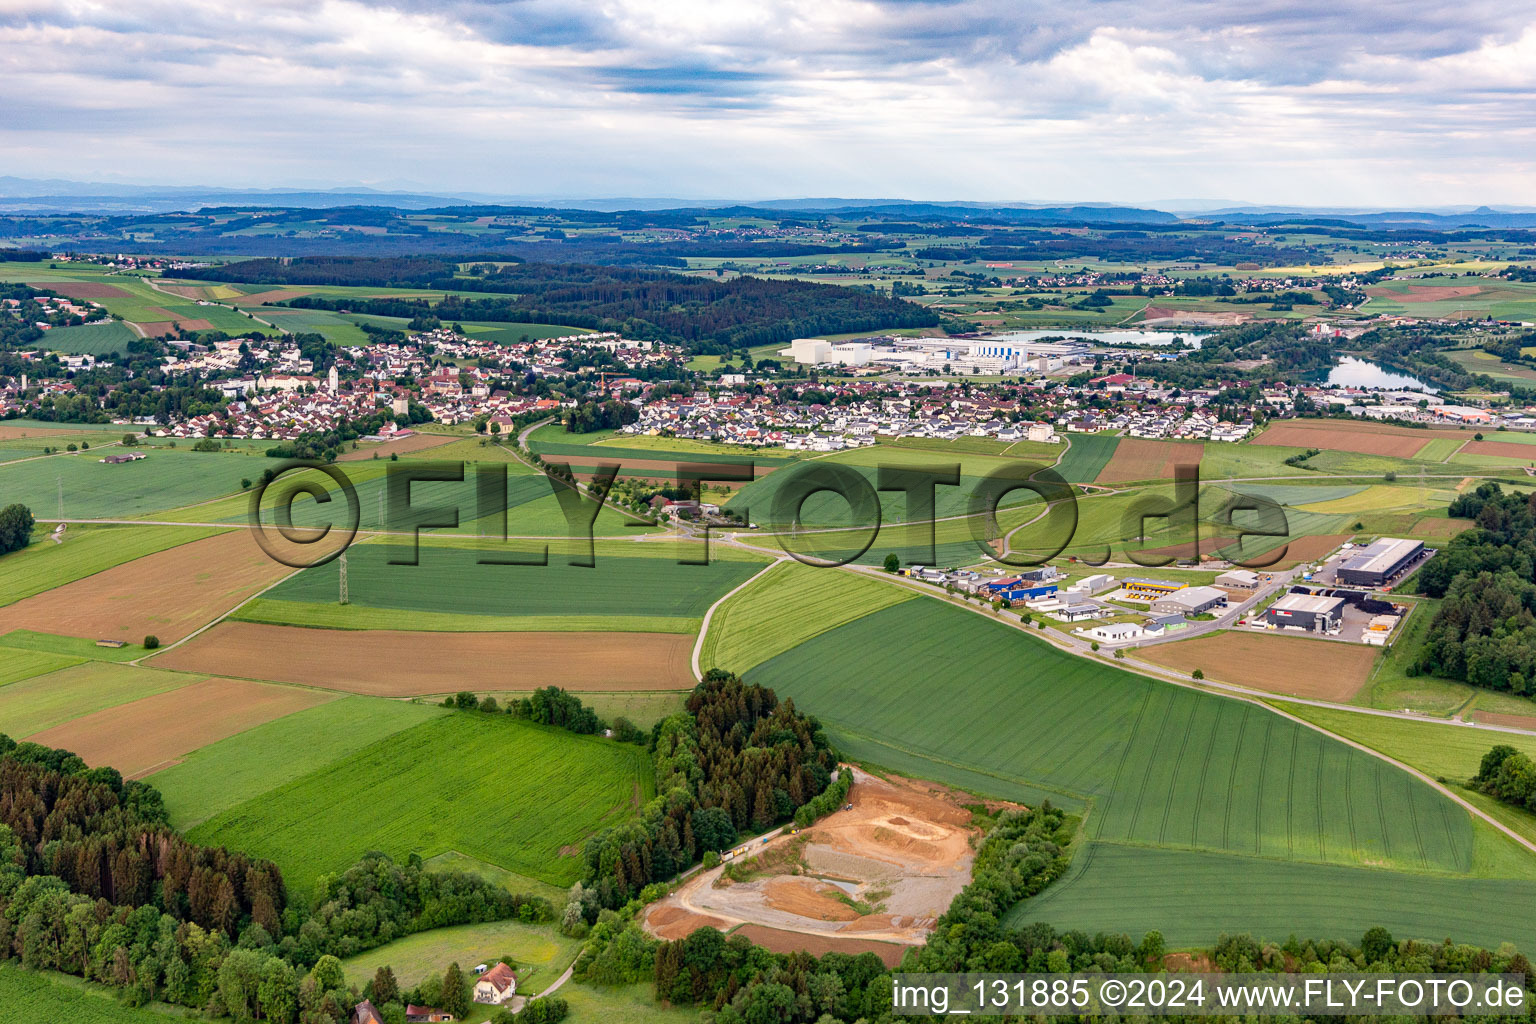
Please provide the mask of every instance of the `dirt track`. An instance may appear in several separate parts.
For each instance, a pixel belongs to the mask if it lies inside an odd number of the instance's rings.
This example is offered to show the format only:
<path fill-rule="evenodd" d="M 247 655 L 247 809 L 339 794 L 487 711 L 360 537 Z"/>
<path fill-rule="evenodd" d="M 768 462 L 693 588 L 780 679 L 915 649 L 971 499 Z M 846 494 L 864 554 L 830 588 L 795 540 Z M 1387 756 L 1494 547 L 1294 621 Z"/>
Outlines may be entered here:
<path fill-rule="evenodd" d="M 594 691 L 689 689 L 696 683 L 689 668 L 693 637 L 684 634 L 555 632 L 470 633 L 316 629 L 227 621 L 153 661 L 155 667 L 256 679 L 280 680 L 369 695 L 396 697 L 448 693 L 464 690 L 526 690 L 551 685 Z"/>
<path fill-rule="evenodd" d="M 332 700 L 337 696 L 300 688 L 226 679 L 211 679 L 84 716 L 28 737 L 35 742 L 76 752 L 91 766 L 110 765 L 131 778 L 168 766 L 189 752 L 274 719 Z"/>
<path fill-rule="evenodd" d="M 139 558 L 0 609 L 0 633 L 20 628 L 92 639 L 120 639 L 138 644 L 146 634 L 155 634 L 163 644 L 174 643 L 292 571 L 267 557 L 243 529 L 211 537 Z"/>

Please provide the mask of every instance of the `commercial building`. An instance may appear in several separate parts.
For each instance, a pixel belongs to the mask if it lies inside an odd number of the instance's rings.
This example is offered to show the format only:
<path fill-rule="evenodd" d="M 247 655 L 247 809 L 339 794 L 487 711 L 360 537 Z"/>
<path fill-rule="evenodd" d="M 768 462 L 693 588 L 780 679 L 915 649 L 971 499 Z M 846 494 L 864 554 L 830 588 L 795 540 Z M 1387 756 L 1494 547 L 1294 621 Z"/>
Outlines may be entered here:
<path fill-rule="evenodd" d="M 1121 643 L 1140 638 L 1146 633 L 1141 625 L 1132 623 L 1113 623 L 1093 627 L 1079 632 L 1085 637 L 1096 641 L 1110 643 Z"/>
<path fill-rule="evenodd" d="M 1353 551 L 1339 562 L 1336 571 L 1336 580 L 1342 584 L 1372 587 L 1381 587 L 1393 579 L 1421 555 L 1424 549 L 1424 542 L 1410 539 L 1381 538 L 1366 547 Z"/>
<path fill-rule="evenodd" d="M 1142 600 L 1153 600 L 1187 588 L 1188 584 L 1180 581 L 1145 578 L 1127 577 L 1122 584 L 1128 596 Z"/>
<path fill-rule="evenodd" d="M 1079 593 L 1089 595 L 1095 595 L 1113 589 L 1116 585 L 1116 579 L 1112 575 L 1099 573 L 1085 577 L 1068 587 L 1068 593 Z"/>
<path fill-rule="evenodd" d="M 1188 616 L 1202 613 L 1225 605 L 1228 597 L 1225 591 L 1210 586 L 1187 587 L 1152 601 L 1152 611 L 1156 614 L 1175 614 Z"/>
<path fill-rule="evenodd" d="M 1277 627 L 1298 629 L 1319 633 L 1336 631 L 1340 626 L 1346 601 L 1340 597 L 1328 597 L 1303 593 L 1288 593 L 1281 597 L 1263 613 L 1263 621 Z"/>
<path fill-rule="evenodd" d="M 1219 575 L 1214 582 L 1216 586 L 1249 589 L 1255 589 L 1260 581 L 1258 574 L 1248 570 L 1238 569 L 1233 569 Z"/>

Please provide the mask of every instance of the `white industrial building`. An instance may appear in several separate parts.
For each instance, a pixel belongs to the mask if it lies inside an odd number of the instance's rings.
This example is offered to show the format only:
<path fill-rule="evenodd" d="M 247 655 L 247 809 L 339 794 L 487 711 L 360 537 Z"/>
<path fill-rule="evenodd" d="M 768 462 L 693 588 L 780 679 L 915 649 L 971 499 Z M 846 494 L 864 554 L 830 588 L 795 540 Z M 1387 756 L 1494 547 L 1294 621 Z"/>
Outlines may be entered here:
<path fill-rule="evenodd" d="M 1182 589 L 1158 598 L 1152 602 L 1151 610 L 1156 614 L 1171 614 L 1190 615 L 1199 614 L 1224 605 L 1228 596 L 1226 592 L 1211 586 L 1196 586 Z"/>

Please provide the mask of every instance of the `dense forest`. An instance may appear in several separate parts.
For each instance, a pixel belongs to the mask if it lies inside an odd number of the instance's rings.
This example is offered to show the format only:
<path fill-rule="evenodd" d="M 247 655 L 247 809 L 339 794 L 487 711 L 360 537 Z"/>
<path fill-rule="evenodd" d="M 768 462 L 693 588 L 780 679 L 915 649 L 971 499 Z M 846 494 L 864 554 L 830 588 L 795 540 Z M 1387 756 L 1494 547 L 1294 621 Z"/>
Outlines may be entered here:
<path fill-rule="evenodd" d="M 1536 686 L 1536 521 L 1530 494 L 1504 493 L 1498 482 L 1487 482 L 1470 493 L 1458 496 L 1448 508 L 1450 516 L 1471 519 L 1474 525 L 1449 541 L 1418 573 L 1419 586 L 1427 595 L 1445 598 L 1433 620 L 1415 668 L 1438 676 L 1463 680 L 1478 686 L 1524 694 Z"/>
<path fill-rule="evenodd" d="M 523 263 L 502 266 L 469 262 L 482 273 L 453 277 L 454 263 L 423 258 L 400 259 L 297 258 L 290 261 L 254 260 L 199 272 L 205 279 L 280 284 L 346 284 L 379 287 L 416 287 L 493 294 L 500 297 L 473 298 L 451 295 L 434 304 L 414 298 L 335 299 L 307 296 L 288 301 L 294 307 L 412 318 L 428 313 L 444 321 L 491 321 L 563 324 L 594 330 L 615 330 L 638 340 L 657 340 L 690 346 L 693 351 L 721 353 L 808 336 L 938 325 L 938 315 L 906 301 L 859 289 L 749 277 L 721 280 L 685 276 L 663 271 L 577 264 Z"/>
<path fill-rule="evenodd" d="M 652 732 L 657 796 L 643 808 L 637 820 L 607 829 L 589 839 L 584 848 L 585 881 L 573 896 L 568 918 L 578 912 L 590 923 L 602 909 L 623 906 L 650 883 L 668 880 L 708 852 L 728 849 L 742 832 L 760 832 L 793 818 L 797 811 L 829 788 L 846 793 L 847 782 L 831 780 L 838 759 L 816 719 L 799 714 L 791 702 L 780 703 L 773 691 L 713 669 L 689 697 L 685 710 L 658 723 Z"/>
<path fill-rule="evenodd" d="M 428 927 L 506 919 L 549 921 L 554 908 L 543 898 L 514 895 L 473 875 L 426 872 L 418 857 L 403 866 L 375 853 L 341 874 L 321 876 L 312 894 L 288 894 L 276 865 L 244 854 L 190 843 L 170 828 L 159 792 L 144 782 L 124 781 L 114 768 L 88 768 L 78 755 L 0 736 L 0 959 L 16 956 L 28 968 L 60 971 L 118 988 L 131 1005 L 159 1000 L 245 1020 L 257 1018 L 281 1024 L 346 1024 L 358 992 L 346 985 L 338 959 Z"/>

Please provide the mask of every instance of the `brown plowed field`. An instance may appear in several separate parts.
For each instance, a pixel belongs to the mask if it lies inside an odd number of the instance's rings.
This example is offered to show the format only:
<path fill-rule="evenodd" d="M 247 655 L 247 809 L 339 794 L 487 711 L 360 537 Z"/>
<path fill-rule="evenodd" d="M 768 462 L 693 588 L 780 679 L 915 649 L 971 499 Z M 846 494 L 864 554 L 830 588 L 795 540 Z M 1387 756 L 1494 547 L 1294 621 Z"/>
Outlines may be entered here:
<path fill-rule="evenodd" d="M 1278 423 L 1268 428 L 1251 443 L 1258 445 L 1324 449 L 1411 459 L 1432 439 L 1428 431 L 1416 431 L 1399 434 L 1363 431 L 1354 426 L 1332 426 L 1327 429 L 1310 428 L 1290 423 Z"/>
<path fill-rule="evenodd" d="M 256 305 L 279 302 L 309 294 L 314 289 L 310 288 L 278 288 L 261 292 L 253 293 L 230 300 L 234 305 Z"/>
<path fill-rule="evenodd" d="M 1203 445 L 1197 443 L 1160 441 L 1138 438 L 1125 438 L 1119 442 L 1110 461 L 1105 465 L 1096 478 L 1096 482 L 1104 484 L 1156 479 L 1173 479 L 1174 466 L 1178 464 L 1199 464 L 1203 457 Z"/>
<path fill-rule="evenodd" d="M 843 938 L 829 935 L 787 931 L 755 924 L 746 924 L 731 934 L 744 936 L 755 944 L 774 952 L 785 953 L 804 951 L 819 956 L 829 952 L 839 952 L 854 955 L 872 951 L 889 967 L 896 968 L 908 947 L 892 943 L 860 939 Z"/>
<path fill-rule="evenodd" d="M 77 753 L 91 766 L 110 765 L 129 777 L 138 777 L 169 765 L 194 750 L 288 714 L 336 699 L 337 695 L 299 688 L 228 679 L 211 679 L 87 715 L 28 737 L 31 741 Z"/>
<path fill-rule="evenodd" d="M 1473 712 L 1471 717 L 1476 721 L 1482 723 L 1530 730 L 1536 727 L 1536 717 L 1482 711 L 1478 710 Z"/>
<path fill-rule="evenodd" d="M 1136 657 L 1186 673 L 1200 668 L 1206 677 L 1275 693 L 1340 702 L 1349 701 L 1367 680 L 1379 648 L 1362 645 L 1259 632 L 1237 631 L 1217 633 L 1184 641 L 1148 646 L 1136 652 Z"/>
<path fill-rule="evenodd" d="M 120 639 L 138 643 L 147 634 L 154 634 L 166 645 L 184 637 L 293 571 L 266 556 L 245 530 L 236 530 L 139 558 L 0 609 L 0 633 L 20 628 L 93 639 Z"/>
<path fill-rule="evenodd" d="M 1518 459 L 1531 463 L 1536 463 L 1536 446 L 1517 442 L 1479 441 L 1474 440 L 1468 442 L 1460 449 L 1460 453 L 1494 456 Z"/>
<path fill-rule="evenodd" d="M 371 460 L 374 454 L 378 454 L 381 458 L 386 458 L 392 453 L 402 454 L 419 451 L 441 446 L 463 438 L 430 434 L 414 433 L 408 437 L 381 443 L 361 445 L 357 451 L 349 451 L 338 457 L 337 461 L 348 461 Z"/>
<path fill-rule="evenodd" d="M 1415 522 L 1410 532 L 1413 536 L 1443 538 L 1453 536 L 1471 527 L 1474 523 L 1469 519 L 1449 518 L 1424 518 Z"/>
<path fill-rule="evenodd" d="M 111 284 L 91 282 L 50 281 L 29 283 L 29 287 L 46 290 L 74 299 L 99 299 L 132 297 L 131 293 L 120 287 Z"/>
<path fill-rule="evenodd" d="M 683 634 L 562 632 L 467 633 L 378 630 L 329 630 L 226 621 L 185 645 L 155 658 L 156 667 L 247 678 L 280 680 L 369 695 L 396 697 L 474 690 L 530 689 L 551 685 L 591 691 L 690 689 L 695 683 L 690 667 L 693 636 Z"/>
<path fill-rule="evenodd" d="M 1286 553 L 1274 563 L 1260 566 L 1265 569 L 1280 569 L 1289 568 L 1302 562 L 1320 560 L 1353 535 L 1309 535 L 1290 540 L 1285 543 Z M 1262 537 L 1246 542 L 1244 559 L 1254 565 L 1267 560 L 1267 556 L 1281 545 L 1276 545 L 1260 555 L 1254 554 Z M 1237 557 L 1236 550 L 1227 552 L 1230 557 Z"/>
<path fill-rule="evenodd" d="M 0 440 L 5 440 L 21 438 L 39 438 L 56 436 L 68 432 L 44 427 L 28 427 L 9 425 L 0 425 Z"/>
<path fill-rule="evenodd" d="M 1386 288 L 1367 288 L 1367 294 L 1379 298 L 1401 302 L 1405 304 L 1438 301 L 1480 295 L 1485 290 L 1480 286 L 1440 286 L 1410 285 L 1405 293 Z"/>
<path fill-rule="evenodd" d="M 147 337 L 157 337 L 173 332 L 176 326 L 174 322 L 168 321 L 156 322 L 136 323 L 131 326 L 137 326 Z"/>

